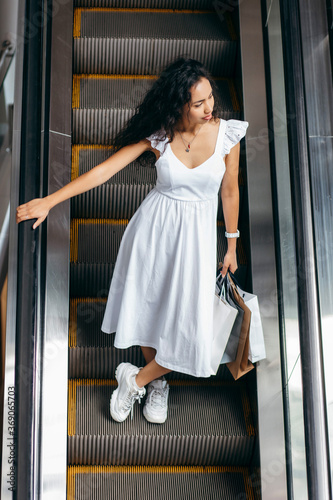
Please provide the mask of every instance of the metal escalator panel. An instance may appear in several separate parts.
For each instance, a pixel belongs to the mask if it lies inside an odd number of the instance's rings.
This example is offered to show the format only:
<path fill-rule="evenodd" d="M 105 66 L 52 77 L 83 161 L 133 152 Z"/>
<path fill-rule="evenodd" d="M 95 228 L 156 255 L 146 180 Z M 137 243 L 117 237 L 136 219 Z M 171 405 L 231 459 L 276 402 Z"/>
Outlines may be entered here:
<path fill-rule="evenodd" d="M 113 335 L 107 335 L 100 330 L 109 286 L 122 237 L 128 222 L 156 182 L 156 169 L 135 161 L 119 172 L 106 183 L 72 200 L 70 275 L 68 462 L 68 499 L 137 498 L 191 498 L 258 499 L 258 439 L 254 391 L 255 374 L 236 383 L 225 365 L 221 366 L 215 378 L 199 379 L 175 372 L 168 375 L 170 386 L 168 421 L 159 427 L 144 420 L 139 404 L 134 407 L 134 418 L 119 424 L 112 420 L 109 413 L 109 398 L 116 385 L 114 374 L 117 365 L 125 360 L 142 367 L 144 361 L 140 348 L 135 346 L 125 350 L 113 348 Z M 229 17 L 223 24 L 212 10 L 212 2 L 179 0 L 122 2 L 122 10 L 115 0 L 77 1 L 74 11 L 74 40 L 72 180 L 113 154 L 111 138 L 133 114 L 138 104 L 164 66 L 179 55 L 194 57 L 206 64 L 214 76 L 221 95 L 224 119 L 242 119 L 242 101 L 235 75 L 239 49 L 238 36 Z M 248 271 L 247 238 L 245 230 L 237 243 L 240 282 L 245 283 Z M 222 208 L 220 201 L 217 220 L 217 261 L 222 260 L 226 249 Z M 246 186 L 246 168 L 241 154 L 240 186 L 241 190 L 240 217 L 247 221 Z"/>

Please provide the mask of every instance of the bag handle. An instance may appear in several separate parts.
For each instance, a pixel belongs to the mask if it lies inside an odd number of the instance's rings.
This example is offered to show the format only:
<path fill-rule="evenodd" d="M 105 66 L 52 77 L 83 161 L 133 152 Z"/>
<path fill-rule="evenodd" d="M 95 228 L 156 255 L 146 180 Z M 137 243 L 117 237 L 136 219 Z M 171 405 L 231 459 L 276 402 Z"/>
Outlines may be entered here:
<path fill-rule="evenodd" d="M 241 287 L 237 279 L 233 273 L 229 270 L 228 269 L 227 273 L 224 278 L 225 279 L 228 274 L 230 275 L 234 284 L 240 288 L 242 288 Z M 223 267 L 223 263 L 218 263 L 220 264 L 217 269 L 217 273 L 216 277 L 218 278 L 221 274 L 221 271 Z M 222 279 L 223 281 L 223 278 Z"/>

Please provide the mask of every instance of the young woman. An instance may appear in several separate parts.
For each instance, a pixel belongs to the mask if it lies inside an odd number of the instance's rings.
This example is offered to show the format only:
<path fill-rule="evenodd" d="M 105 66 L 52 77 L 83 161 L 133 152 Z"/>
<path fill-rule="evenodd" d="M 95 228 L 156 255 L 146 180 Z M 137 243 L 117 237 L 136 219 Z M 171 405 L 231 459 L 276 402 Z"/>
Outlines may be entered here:
<path fill-rule="evenodd" d="M 110 158 L 47 197 L 33 200 L 17 208 L 17 222 L 35 218 L 34 229 L 44 221 L 52 207 L 65 200 L 100 185 L 137 158 L 149 151 L 154 153 L 157 172 L 157 184 L 149 193 L 131 219 L 122 238 L 110 287 L 102 328 L 105 333 L 116 332 L 114 344 L 118 349 L 140 344 L 146 363 L 142 369 L 129 363 L 122 363 L 116 368 L 117 389 L 113 392 L 110 403 L 111 417 L 120 422 L 127 418 L 136 400 L 140 400 L 147 392 L 143 413 L 148 422 L 162 423 L 166 421 L 169 387 L 163 375 L 173 370 L 199 377 L 208 377 L 214 374 L 210 366 L 213 331 L 213 305 L 215 290 L 216 262 L 216 219 L 219 187 L 223 178 L 221 191 L 228 249 L 224 257 L 222 275 L 237 270 L 236 245 L 239 205 L 238 172 L 239 164 L 239 142 L 246 132 L 248 122 L 236 120 L 223 120 L 214 82 L 205 67 L 198 61 L 182 58 L 175 61 L 162 72 L 125 128 L 115 139 L 116 152 Z"/>

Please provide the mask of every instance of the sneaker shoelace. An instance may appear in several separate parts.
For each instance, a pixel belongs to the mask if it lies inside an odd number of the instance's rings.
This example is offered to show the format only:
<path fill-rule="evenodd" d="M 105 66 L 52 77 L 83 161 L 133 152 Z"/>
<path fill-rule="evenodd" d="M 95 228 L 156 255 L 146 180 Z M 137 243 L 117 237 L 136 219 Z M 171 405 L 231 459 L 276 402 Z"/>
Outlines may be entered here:
<path fill-rule="evenodd" d="M 151 391 L 150 397 L 151 405 L 156 408 L 157 407 L 161 407 L 161 408 L 165 407 L 166 404 L 167 390 L 166 388 L 162 389 L 154 388 Z"/>
<path fill-rule="evenodd" d="M 140 405 L 141 401 L 141 399 L 143 396 L 138 393 L 134 395 L 130 389 L 128 389 L 128 392 L 125 399 L 123 404 L 124 404 L 125 409 L 127 410 L 131 409 L 131 420 L 133 420 L 133 408 L 135 401 L 138 401 Z"/>

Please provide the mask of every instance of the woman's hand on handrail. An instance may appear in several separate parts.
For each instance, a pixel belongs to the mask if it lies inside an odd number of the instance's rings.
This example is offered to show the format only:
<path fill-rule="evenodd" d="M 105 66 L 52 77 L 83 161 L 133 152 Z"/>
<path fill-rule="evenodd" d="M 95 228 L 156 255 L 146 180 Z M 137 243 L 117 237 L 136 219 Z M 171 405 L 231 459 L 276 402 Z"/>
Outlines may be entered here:
<path fill-rule="evenodd" d="M 33 229 L 36 229 L 46 218 L 51 208 L 51 206 L 48 200 L 49 196 L 44 198 L 37 198 L 30 201 L 29 202 L 19 206 L 16 210 L 16 221 L 17 223 L 21 222 L 25 220 L 33 219 L 37 219 L 33 225 Z"/>

